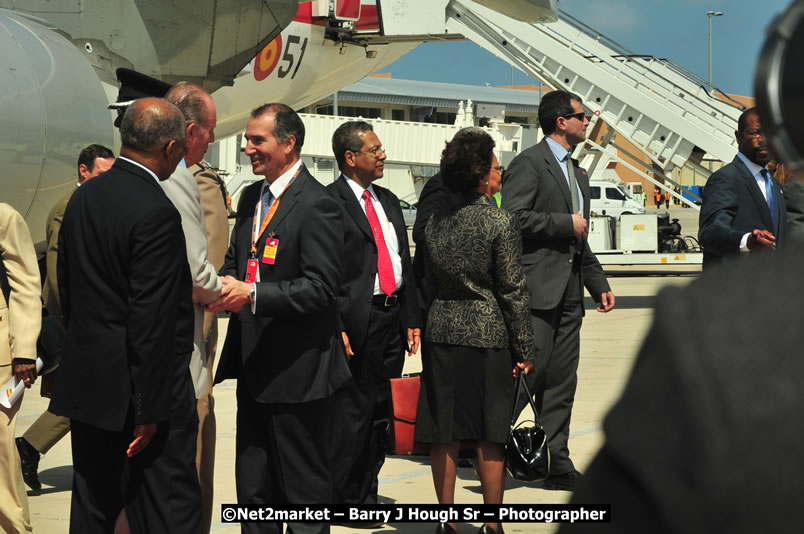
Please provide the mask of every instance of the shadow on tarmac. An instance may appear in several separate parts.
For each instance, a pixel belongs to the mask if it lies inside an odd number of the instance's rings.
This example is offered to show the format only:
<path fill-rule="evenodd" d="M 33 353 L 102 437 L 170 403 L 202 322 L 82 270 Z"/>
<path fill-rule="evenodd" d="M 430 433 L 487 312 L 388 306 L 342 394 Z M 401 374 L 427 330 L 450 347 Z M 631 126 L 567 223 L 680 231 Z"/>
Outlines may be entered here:
<path fill-rule="evenodd" d="M 50 468 L 39 472 L 39 479 L 43 486 L 40 491 L 36 491 L 28 489 L 27 493 L 29 497 L 32 496 L 43 495 L 61 492 L 71 491 L 72 487 L 73 470 L 72 466 L 60 466 L 58 467 Z"/>

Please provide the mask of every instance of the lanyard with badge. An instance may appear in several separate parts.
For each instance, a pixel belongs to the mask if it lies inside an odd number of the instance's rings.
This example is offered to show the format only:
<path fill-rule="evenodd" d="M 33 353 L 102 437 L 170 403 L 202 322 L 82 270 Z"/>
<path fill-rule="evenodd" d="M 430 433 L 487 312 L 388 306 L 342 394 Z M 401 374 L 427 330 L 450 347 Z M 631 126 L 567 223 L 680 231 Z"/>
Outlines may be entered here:
<path fill-rule="evenodd" d="M 280 194 L 272 204 L 258 229 L 257 222 L 259 219 L 261 204 L 261 200 L 258 200 L 256 205 L 252 231 L 251 252 L 247 264 L 247 268 L 245 278 L 245 283 L 255 283 L 256 279 L 259 262 L 257 258 L 257 250 L 256 246 L 259 236 L 263 234 L 277 210 L 282 197 L 298 175 L 301 169 L 300 165 L 293 176 Z M 266 239 L 266 243 L 263 255 L 262 262 L 271 265 L 275 264 L 279 241 L 277 236 L 272 232 Z"/>

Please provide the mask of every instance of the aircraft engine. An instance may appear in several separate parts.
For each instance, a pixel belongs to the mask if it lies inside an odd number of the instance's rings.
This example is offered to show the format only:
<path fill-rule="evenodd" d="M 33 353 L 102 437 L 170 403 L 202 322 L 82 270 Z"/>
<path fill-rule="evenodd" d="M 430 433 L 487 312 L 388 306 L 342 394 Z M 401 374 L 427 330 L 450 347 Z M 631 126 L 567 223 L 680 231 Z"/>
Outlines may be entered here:
<path fill-rule="evenodd" d="M 79 153 L 87 144 L 98 143 L 113 148 L 112 113 L 106 109 L 108 98 L 96 73 L 78 49 L 62 35 L 49 27 L 47 22 L 0 8 L 0 94 L 0 202 L 9 203 L 25 217 L 38 251 L 43 252 L 46 219 L 52 206 L 75 185 L 77 178 L 76 162 Z"/>

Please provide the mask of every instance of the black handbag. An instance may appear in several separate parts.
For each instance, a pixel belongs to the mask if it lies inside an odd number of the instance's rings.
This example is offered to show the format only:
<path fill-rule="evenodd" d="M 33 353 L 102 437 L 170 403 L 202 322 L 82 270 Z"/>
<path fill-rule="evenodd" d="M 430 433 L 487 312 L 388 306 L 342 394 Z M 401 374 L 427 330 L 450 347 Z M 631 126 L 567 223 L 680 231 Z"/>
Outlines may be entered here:
<path fill-rule="evenodd" d="M 525 374 L 521 371 L 519 374 L 510 431 L 505 450 L 505 466 L 508 473 L 511 477 L 517 480 L 530 482 L 544 480 L 549 475 L 549 453 L 547 437 L 543 427 L 539 421 L 539 416 L 525 378 Z M 514 427 L 517 417 L 516 409 L 520 393 L 524 390 L 534 414 L 534 421 L 523 421 Z"/>

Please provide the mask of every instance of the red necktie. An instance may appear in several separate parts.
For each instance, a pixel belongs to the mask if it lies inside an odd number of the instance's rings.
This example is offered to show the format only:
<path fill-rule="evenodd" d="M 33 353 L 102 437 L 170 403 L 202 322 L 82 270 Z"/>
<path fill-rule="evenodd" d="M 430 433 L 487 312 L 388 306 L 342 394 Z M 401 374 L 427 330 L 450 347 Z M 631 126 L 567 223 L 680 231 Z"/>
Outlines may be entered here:
<path fill-rule="evenodd" d="M 378 252 L 378 266 L 379 284 L 382 291 L 387 295 L 391 295 L 396 287 L 395 278 L 390 256 L 379 220 L 375 210 L 373 204 L 369 191 L 365 190 L 362 196 L 365 201 L 367 217 L 374 237 Z"/>

